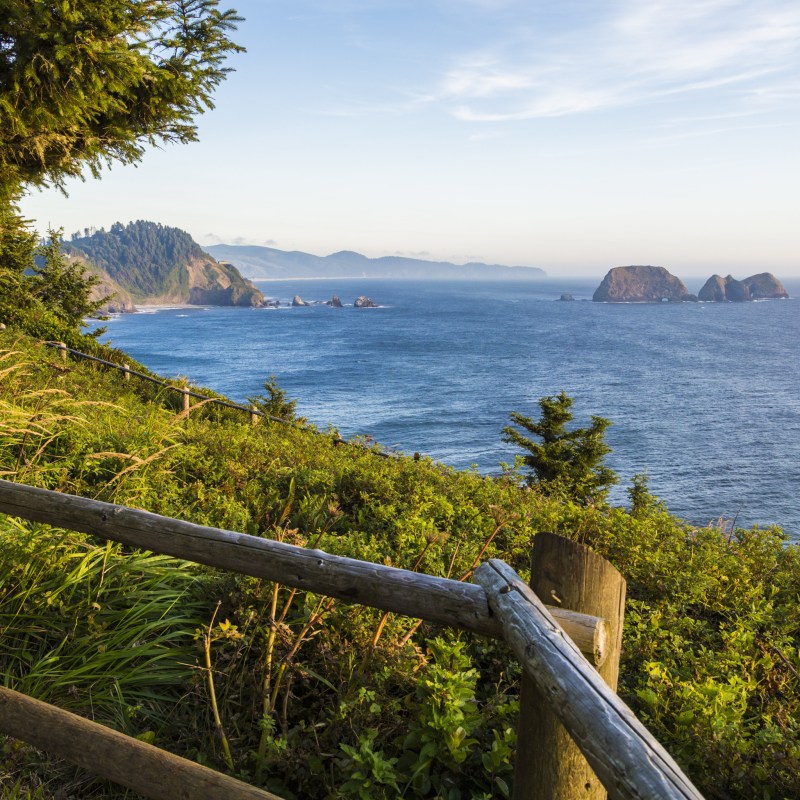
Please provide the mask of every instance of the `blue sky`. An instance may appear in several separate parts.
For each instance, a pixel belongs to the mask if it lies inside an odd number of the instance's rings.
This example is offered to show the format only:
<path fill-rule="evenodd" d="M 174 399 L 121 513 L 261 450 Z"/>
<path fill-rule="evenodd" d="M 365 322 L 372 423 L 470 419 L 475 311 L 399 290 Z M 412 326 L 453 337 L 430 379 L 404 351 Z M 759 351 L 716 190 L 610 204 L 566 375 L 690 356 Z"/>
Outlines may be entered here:
<path fill-rule="evenodd" d="M 217 92 L 217 108 L 200 118 L 199 143 L 149 152 L 138 167 L 114 167 L 100 180 L 71 183 L 68 200 L 51 191 L 30 195 L 22 210 L 42 228 L 49 224 L 71 230 L 147 218 L 188 230 L 200 243 L 252 243 L 324 254 L 347 248 L 372 256 L 406 254 L 424 258 L 542 266 L 552 275 L 603 275 L 612 265 L 661 264 L 683 278 L 730 272 L 739 277 L 770 269 L 780 277 L 800 276 L 800 8 L 798 0 L 618 0 L 609 2 L 485 0 L 242 0 L 231 2 L 245 18 L 237 38 L 249 51 L 230 61 L 235 70 Z"/>

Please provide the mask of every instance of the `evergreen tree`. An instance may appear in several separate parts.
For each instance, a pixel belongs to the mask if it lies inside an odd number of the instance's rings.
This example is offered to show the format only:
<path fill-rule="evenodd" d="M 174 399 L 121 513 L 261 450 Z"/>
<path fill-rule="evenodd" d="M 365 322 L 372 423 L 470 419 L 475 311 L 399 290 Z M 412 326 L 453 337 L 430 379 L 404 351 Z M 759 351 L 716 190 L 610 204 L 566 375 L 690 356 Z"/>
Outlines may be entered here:
<path fill-rule="evenodd" d="M 32 302 L 29 281 L 24 272 L 32 266 L 34 252 L 36 245 L 36 234 L 27 228 L 26 224 L 13 207 L 0 203 L 0 322 L 7 322 L 11 320 Z"/>
<path fill-rule="evenodd" d="M 286 391 L 279 386 L 276 375 L 270 375 L 263 384 L 266 394 L 256 396 L 248 398 L 249 402 L 264 414 L 282 419 L 301 423 L 305 422 L 304 418 L 297 416 L 296 411 L 297 399 L 289 399 Z"/>
<path fill-rule="evenodd" d="M 611 448 L 604 442 L 604 434 L 611 421 L 598 416 L 592 416 L 590 427 L 567 430 L 566 425 L 573 420 L 572 410 L 573 400 L 563 390 L 559 395 L 542 397 L 539 401 L 541 416 L 538 421 L 514 411 L 510 416 L 513 423 L 524 430 L 525 434 L 510 425 L 503 428 L 503 440 L 516 445 L 526 451 L 521 460 L 529 468 L 528 483 L 538 485 L 548 494 L 564 493 L 568 497 L 588 502 L 603 502 L 609 487 L 618 481 L 616 474 L 603 463 Z M 531 439 L 527 434 L 532 434 L 542 441 Z"/>
<path fill-rule="evenodd" d="M 128 164 L 140 160 L 146 145 L 196 140 L 195 116 L 213 106 L 211 95 L 228 70 L 221 65 L 228 54 L 242 50 L 228 36 L 240 19 L 233 10 L 221 11 L 216 0 L 0 0 L 0 193 L 0 200 L 13 201 L 29 185 L 62 184 L 66 178 L 80 176 L 87 170 L 96 176 L 103 165 L 117 160 Z"/>
<path fill-rule="evenodd" d="M 104 164 L 138 162 L 147 146 L 196 140 L 195 116 L 212 106 L 212 92 L 229 71 L 222 65 L 229 54 L 243 50 L 228 37 L 240 19 L 233 10 L 221 11 L 218 0 L 0 0 L 0 320 L 25 325 L 34 336 L 72 319 L 79 332 L 78 309 L 87 305 L 90 284 L 51 250 L 45 251 L 45 271 L 30 281 L 35 237 L 19 214 L 17 202 L 31 186 L 63 186 L 66 179 L 88 173 L 97 176 Z M 69 300 L 70 306 L 54 315 L 56 297 Z M 82 289 L 88 291 L 82 300 L 77 296 Z"/>
<path fill-rule="evenodd" d="M 107 298 L 96 300 L 90 300 L 92 287 L 99 283 L 99 278 L 86 272 L 82 263 L 71 259 L 62 252 L 60 238 L 62 232 L 50 230 L 48 239 L 37 248 L 36 254 L 41 262 L 34 266 L 33 293 L 42 303 L 49 310 L 68 327 L 79 330 L 87 317 L 97 317 L 98 311 Z M 97 328 L 91 334 L 94 338 L 104 332 L 104 328 Z"/>

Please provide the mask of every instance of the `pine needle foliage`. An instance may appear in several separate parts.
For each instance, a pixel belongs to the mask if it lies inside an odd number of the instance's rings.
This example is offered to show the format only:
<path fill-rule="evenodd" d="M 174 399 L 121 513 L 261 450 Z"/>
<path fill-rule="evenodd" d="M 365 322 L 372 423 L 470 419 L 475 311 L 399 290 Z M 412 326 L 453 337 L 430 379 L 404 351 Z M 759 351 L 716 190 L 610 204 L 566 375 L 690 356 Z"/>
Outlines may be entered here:
<path fill-rule="evenodd" d="M 229 36 L 240 19 L 233 10 L 221 10 L 216 0 L 0 0 L 0 200 L 13 199 L 25 186 L 62 185 L 66 178 L 98 173 L 103 165 L 114 161 L 132 163 L 140 159 L 147 145 L 193 141 L 196 137 L 195 115 L 213 106 L 212 93 L 228 71 L 223 65 L 226 56 L 242 50 Z"/>
<path fill-rule="evenodd" d="M 590 427 L 568 430 L 566 426 L 574 419 L 571 409 L 574 401 L 562 390 L 559 395 L 540 398 L 541 418 L 535 420 L 518 412 L 512 412 L 510 416 L 513 423 L 524 431 L 524 433 L 511 426 L 503 427 L 502 440 L 519 446 L 526 452 L 521 458 L 524 465 L 529 468 L 528 483 L 539 485 L 546 494 L 559 494 L 589 503 L 603 502 L 609 487 L 619 481 L 615 473 L 603 463 L 611 449 L 604 440 L 604 435 L 611 422 L 599 416 L 592 416 Z M 527 434 L 532 434 L 540 440 L 530 438 Z"/>

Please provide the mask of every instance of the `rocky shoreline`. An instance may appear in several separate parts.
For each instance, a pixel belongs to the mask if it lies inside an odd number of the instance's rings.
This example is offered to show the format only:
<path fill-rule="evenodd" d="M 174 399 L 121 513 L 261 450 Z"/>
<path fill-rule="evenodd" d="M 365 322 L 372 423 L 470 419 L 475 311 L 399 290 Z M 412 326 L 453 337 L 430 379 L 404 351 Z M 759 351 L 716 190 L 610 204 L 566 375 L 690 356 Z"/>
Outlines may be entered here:
<path fill-rule="evenodd" d="M 344 308 L 345 306 L 338 295 L 333 295 L 331 299 L 327 301 L 305 301 L 297 293 L 287 305 L 293 307 L 311 307 L 317 305 L 325 305 L 334 308 Z M 364 295 L 359 295 L 352 305 L 355 308 L 378 308 L 379 306 L 370 298 Z M 263 304 L 268 307 L 279 308 L 281 303 L 277 300 L 268 300 Z"/>

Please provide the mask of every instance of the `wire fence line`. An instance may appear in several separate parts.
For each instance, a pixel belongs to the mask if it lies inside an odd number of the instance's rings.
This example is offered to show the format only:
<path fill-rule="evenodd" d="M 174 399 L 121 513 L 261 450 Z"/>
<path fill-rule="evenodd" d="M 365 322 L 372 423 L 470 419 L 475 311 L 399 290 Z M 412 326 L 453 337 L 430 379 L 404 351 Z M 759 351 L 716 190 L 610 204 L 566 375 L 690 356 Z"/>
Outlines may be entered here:
<path fill-rule="evenodd" d="M 131 375 L 154 384 L 173 390 L 182 394 L 184 398 L 184 410 L 188 410 L 188 399 L 192 397 L 227 408 L 244 412 L 250 415 L 251 422 L 255 424 L 256 418 L 262 418 L 307 431 L 320 432 L 291 420 L 272 415 L 253 406 L 244 406 L 230 401 L 208 396 L 190 389 L 130 368 L 127 364 L 121 364 L 97 357 L 69 347 L 64 342 L 46 341 L 45 345 L 56 349 L 60 352 L 62 360 L 66 360 L 68 354 L 79 359 L 87 360 L 122 372 L 127 380 Z M 398 455 L 369 447 L 369 452 L 384 458 L 394 458 Z M 337 434 L 331 439 L 335 445 L 344 444 L 348 442 Z M 419 459 L 419 454 L 415 453 L 414 458 Z"/>

